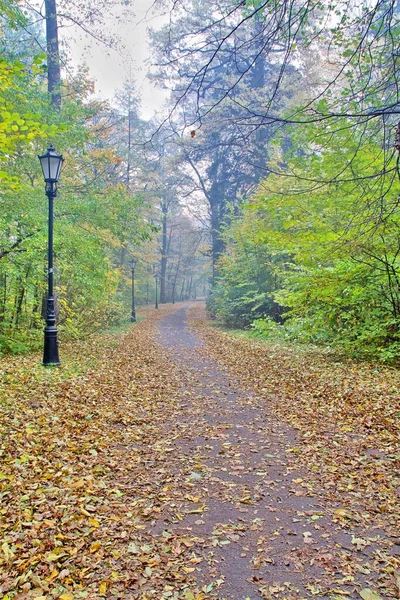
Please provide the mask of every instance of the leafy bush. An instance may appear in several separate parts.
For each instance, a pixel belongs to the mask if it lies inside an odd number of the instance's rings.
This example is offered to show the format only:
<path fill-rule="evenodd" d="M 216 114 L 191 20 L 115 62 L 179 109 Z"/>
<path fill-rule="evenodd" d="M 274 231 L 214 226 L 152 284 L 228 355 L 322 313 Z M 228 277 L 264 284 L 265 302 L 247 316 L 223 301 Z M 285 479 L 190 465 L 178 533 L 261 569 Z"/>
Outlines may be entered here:
<path fill-rule="evenodd" d="M 335 345 L 353 356 L 395 361 L 400 359 L 400 214 L 398 180 L 387 174 L 376 176 L 382 154 L 378 145 L 369 138 L 362 149 L 354 147 L 354 142 L 347 132 L 344 120 L 341 144 L 314 153 L 311 141 L 318 137 L 323 148 L 324 131 L 318 126 L 306 128 L 293 139 L 291 154 L 285 157 L 291 177 L 271 175 L 225 234 L 227 253 L 219 262 L 219 277 L 214 290 L 213 305 L 216 316 L 226 323 L 242 327 L 252 325 L 256 334 L 269 338 L 279 335 L 302 342 Z M 342 181 L 330 181 L 330 175 L 351 161 L 352 176 Z M 302 180 L 322 182 L 317 186 L 293 186 L 293 176 Z M 367 188 L 355 184 L 356 177 L 372 179 Z M 395 170 L 395 155 L 391 164 L 384 166 L 388 173 Z M 283 324 L 275 328 L 273 321 Z"/>

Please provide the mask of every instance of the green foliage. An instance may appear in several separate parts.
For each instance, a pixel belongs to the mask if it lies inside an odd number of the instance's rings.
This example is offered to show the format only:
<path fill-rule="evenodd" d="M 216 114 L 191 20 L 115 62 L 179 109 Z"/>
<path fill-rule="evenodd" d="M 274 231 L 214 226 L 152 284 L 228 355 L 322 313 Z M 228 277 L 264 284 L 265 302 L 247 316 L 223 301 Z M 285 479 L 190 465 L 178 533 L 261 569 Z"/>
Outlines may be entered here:
<path fill-rule="evenodd" d="M 400 353 L 400 213 L 398 204 L 399 186 L 395 155 L 387 161 L 387 150 L 369 138 L 366 131 L 364 146 L 360 149 L 346 130 L 343 120 L 341 133 L 336 135 L 334 148 L 327 143 L 330 133 L 319 126 L 305 128 L 294 136 L 291 151 L 285 155 L 285 171 L 280 175 L 273 175 L 263 182 L 241 218 L 229 231 L 228 257 L 220 261 L 220 279 L 217 285 L 216 315 L 228 323 L 247 325 L 253 320 L 256 333 L 269 337 L 279 335 L 306 342 L 333 344 L 356 356 L 367 356 L 387 361 L 399 359 Z M 257 294 L 262 290 L 282 308 L 284 323 L 283 328 L 271 326 L 270 311 L 264 303 L 265 320 L 251 318 L 258 317 Z M 275 172 L 282 158 L 277 150 L 275 163 L 270 165 Z M 265 284 L 273 275 L 276 283 L 275 288 Z M 249 291 L 254 299 L 255 311 L 249 300 Z M 242 311 L 240 315 L 242 322 L 237 317 L 238 306 Z M 335 175 L 342 170 L 342 178 Z M 263 273 L 260 287 L 259 273 Z M 386 157 L 385 169 L 381 168 Z"/>
<path fill-rule="evenodd" d="M 30 70 L 26 69 L 25 65 L 18 61 L 12 63 L 0 58 L 0 164 L 5 161 L 10 154 L 20 150 L 36 140 L 55 135 L 61 129 L 55 124 L 49 124 L 44 116 L 43 105 L 45 98 L 40 89 L 38 80 L 42 74 L 41 66 L 43 62 L 43 57 L 38 57 L 33 60 Z M 1 182 L 17 183 L 14 177 L 2 170 Z"/>
<path fill-rule="evenodd" d="M 260 337 L 264 339 L 274 340 L 278 340 L 282 338 L 283 334 L 283 327 L 268 317 L 257 319 L 252 323 L 252 332 L 255 337 Z"/>
<path fill-rule="evenodd" d="M 18 5 L 18 2 L 13 0 L 0 0 L 0 14 L 6 24 L 10 27 L 15 28 L 26 25 L 27 21 L 25 16 Z"/>
<path fill-rule="evenodd" d="M 82 73 L 78 73 L 79 85 L 66 81 L 61 112 L 52 110 L 43 78 L 43 56 L 26 57 L 23 62 L 0 59 L 0 352 L 20 352 L 42 344 L 43 304 L 46 291 L 47 233 L 47 202 L 42 175 L 37 157 L 51 142 L 66 158 L 55 203 L 54 241 L 56 300 L 61 338 L 84 337 L 100 329 L 126 321 L 130 312 L 125 297 L 129 286 L 123 274 L 123 251 L 130 244 L 139 244 L 150 235 L 150 227 L 142 220 L 142 198 L 131 193 L 119 178 L 119 166 L 121 159 L 108 127 L 101 127 L 108 117 L 107 106 L 86 100 L 92 86 Z"/>
<path fill-rule="evenodd" d="M 236 220 L 225 232 L 225 240 L 229 249 L 219 262 L 218 271 L 219 275 L 208 303 L 208 309 L 227 325 L 231 327 L 249 327 L 254 320 L 263 316 L 267 316 L 279 322 L 281 318 L 282 308 L 274 301 L 274 293 L 279 287 L 279 272 L 285 260 L 285 253 L 271 248 L 266 244 L 259 244 L 259 236 L 254 227 L 257 221 L 255 217 L 249 213 L 247 221 Z"/>

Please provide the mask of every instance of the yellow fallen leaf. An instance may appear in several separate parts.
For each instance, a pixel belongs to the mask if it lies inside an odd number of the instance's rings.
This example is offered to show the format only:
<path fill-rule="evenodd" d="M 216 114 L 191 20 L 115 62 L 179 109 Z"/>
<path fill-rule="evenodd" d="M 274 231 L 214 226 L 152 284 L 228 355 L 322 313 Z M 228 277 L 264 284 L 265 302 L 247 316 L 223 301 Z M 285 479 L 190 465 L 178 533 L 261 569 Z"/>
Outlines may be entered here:
<path fill-rule="evenodd" d="M 381 596 L 377 593 L 369 588 L 363 588 L 365 589 L 361 590 L 360 595 L 363 600 L 383 600 Z"/>
<path fill-rule="evenodd" d="M 107 590 L 107 582 L 102 582 L 99 587 L 99 592 L 101 595 L 105 595 Z"/>
<path fill-rule="evenodd" d="M 195 571 L 195 568 L 191 567 L 183 567 L 183 571 L 188 574 L 189 574 Z"/>
<path fill-rule="evenodd" d="M 11 550 L 7 542 L 4 542 L 1 547 L 7 561 L 9 561 L 14 555 L 14 554 Z"/>
<path fill-rule="evenodd" d="M 50 552 L 46 557 L 46 561 L 49 562 L 53 562 L 58 561 L 60 557 L 59 555 L 54 553 L 55 552 Z"/>
<path fill-rule="evenodd" d="M 191 502 L 197 503 L 198 502 L 199 502 L 201 497 L 199 496 L 186 495 L 185 498 Z"/>
<path fill-rule="evenodd" d="M 86 482 L 82 479 L 79 479 L 79 480 L 73 483 L 72 483 L 70 487 L 74 489 L 80 489 L 86 486 Z"/>
<path fill-rule="evenodd" d="M 351 518 L 351 514 L 347 510 L 343 509 L 337 509 L 334 513 L 334 517 L 338 519 L 345 519 L 345 518 L 349 519 Z"/>
<path fill-rule="evenodd" d="M 53 569 L 51 573 L 45 580 L 48 582 L 50 582 L 58 576 L 59 572 L 57 569 Z"/>
<path fill-rule="evenodd" d="M 206 506 L 206 504 L 204 504 L 202 505 L 196 509 L 188 511 L 187 512 L 186 514 L 201 514 L 204 510 Z"/>
<path fill-rule="evenodd" d="M 100 526 L 100 522 L 95 518 L 89 518 L 89 525 L 96 528 Z"/>
<path fill-rule="evenodd" d="M 94 541 L 96 542 L 93 542 L 90 548 L 90 553 L 94 553 L 100 549 L 101 547 L 101 543 L 98 541 Z"/>

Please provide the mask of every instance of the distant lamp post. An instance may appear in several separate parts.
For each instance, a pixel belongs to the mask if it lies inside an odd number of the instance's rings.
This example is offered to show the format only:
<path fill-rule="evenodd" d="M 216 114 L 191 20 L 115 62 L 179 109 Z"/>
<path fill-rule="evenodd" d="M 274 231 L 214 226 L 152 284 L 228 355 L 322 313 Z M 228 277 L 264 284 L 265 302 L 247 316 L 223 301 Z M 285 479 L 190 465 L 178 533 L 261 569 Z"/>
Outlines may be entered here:
<path fill-rule="evenodd" d="M 132 299 L 131 318 L 131 322 L 136 322 L 135 300 L 135 279 L 134 281 L 135 275 L 135 270 L 137 262 L 135 258 L 132 258 L 131 263 L 131 275 L 132 295 Z"/>
<path fill-rule="evenodd" d="M 154 274 L 155 282 L 155 309 L 158 309 L 158 273 L 156 273 Z"/>
<path fill-rule="evenodd" d="M 48 291 L 46 317 L 46 324 L 44 332 L 44 342 L 43 365 L 48 366 L 59 365 L 58 344 L 54 301 L 53 278 L 53 233 L 54 211 L 54 199 L 57 194 L 57 184 L 60 176 L 62 165 L 64 160 L 62 155 L 58 154 L 51 145 L 45 154 L 39 156 L 45 182 L 45 192 L 48 198 L 49 203 L 48 222 Z"/>

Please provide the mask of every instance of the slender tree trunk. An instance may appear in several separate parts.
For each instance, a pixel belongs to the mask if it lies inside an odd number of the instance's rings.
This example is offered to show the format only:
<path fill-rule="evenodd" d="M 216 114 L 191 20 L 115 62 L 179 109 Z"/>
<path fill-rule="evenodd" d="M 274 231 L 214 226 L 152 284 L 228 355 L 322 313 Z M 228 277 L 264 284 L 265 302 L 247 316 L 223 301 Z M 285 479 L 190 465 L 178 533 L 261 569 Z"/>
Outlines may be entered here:
<path fill-rule="evenodd" d="M 126 249 L 122 247 L 120 253 L 120 263 L 119 265 L 121 269 L 125 262 L 126 253 Z"/>
<path fill-rule="evenodd" d="M 48 91 L 51 96 L 51 103 L 56 110 L 60 110 L 61 106 L 61 77 L 60 60 L 58 34 L 57 13 L 56 0 L 45 0 L 46 26 L 47 59 L 48 67 Z"/>
<path fill-rule="evenodd" d="M 33 328 L 36 322 L 35 315 L 42 313 L 41 312 L 41 292 L 38 286 L 39 285 L 35 285 L 34 292 L 34 300 L 32 309 L 31 314 L 31 322 L 30 327 Z"/>
<path fill-rule="evenodd" d="M 2 295 L 1 301 L 0 304 L 0 323 L 4 320 L 6 301 L 6 274 L 2 275 L 1 275 Z"/>
<path fill-rule="evenodd" d="M 20 318 L 22 311 L 23 300 L 24 298 L 25 292 L 25 288 L 23 283 L 21 279 L 20 281 L 20 285 L 17 289 L 16 293 L 15 302 L 14 324 L 13 329 L 18 329 L 19 325 Z"/>
<path fill-rule="evenodd" d="M 180 297 L 180 301 L 182 301 L 184 297 L 185 280 L 183 278 L 182 284 Z"/>
<path fill-rule="evenodd" d="M 162 216 L 162 233 L 161 256 L 161 270 L 160 277 L 161 275 L 160 288 L 160 303 L 167 303 L 166 292 L 166 276 L 168 256 L 167 223 L 168 225 L 168 205 L 166 201 L 163 201 L 161 206 Z"/>
<path fill-rule="evenodd" d="M 180 265 L 181 259 L 179 254 L 178 264 L 177 262 L 177 264 L 173 282 L 172 287 L 172 302 L 174 305 L 175 301 L 175 293 L 177 281 L 180 269 Z"/>
<path fill-rule="evenodd" d="M 217 263 L 220 257 L 224 250 L 224 244 L 223 240 L 221 236 L 221 229 L 222 221 L 220 212 L 220 205 L 217 199 L 210 205 L 211 211 L 211 226 L 212 248 L 212 273 L 213 283 L 217 273 Z"/>
<path fill-rule="evenodd" d="M 190 299 L 192 291 L 193 278 L 193 274 L 192 276 L 191 274 L 188 287 L 188 299 Z"/>
<path fill-rule="evenodd" d="M 127 190 L 129 190 L 130 184 L 130 180 L 131 160 L 131 143 L 132 139 L 131 126 L 131 108 L 130 110 L 131 99 L 129 95 L 129 101 L 128 122 L 128 148 L 127 165 L 126 184 Z"/>

